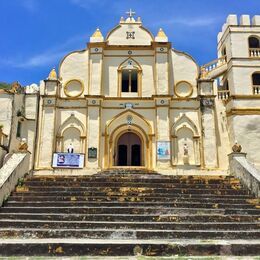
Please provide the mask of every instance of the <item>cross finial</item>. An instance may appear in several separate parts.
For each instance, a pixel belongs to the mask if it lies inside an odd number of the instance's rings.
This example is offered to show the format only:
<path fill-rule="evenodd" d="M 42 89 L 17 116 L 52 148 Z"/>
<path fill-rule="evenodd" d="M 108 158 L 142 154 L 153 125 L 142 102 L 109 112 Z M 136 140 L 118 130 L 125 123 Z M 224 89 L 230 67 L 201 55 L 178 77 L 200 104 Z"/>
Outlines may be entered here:
<path fill-rule="evenodd" d="M 133 17 L 136 13 L 137 12 L 132 11 L 131 7 L 130 9 L 131 10 L 125 13 L 130 16 L 129 17 L 131 20 Z"/>

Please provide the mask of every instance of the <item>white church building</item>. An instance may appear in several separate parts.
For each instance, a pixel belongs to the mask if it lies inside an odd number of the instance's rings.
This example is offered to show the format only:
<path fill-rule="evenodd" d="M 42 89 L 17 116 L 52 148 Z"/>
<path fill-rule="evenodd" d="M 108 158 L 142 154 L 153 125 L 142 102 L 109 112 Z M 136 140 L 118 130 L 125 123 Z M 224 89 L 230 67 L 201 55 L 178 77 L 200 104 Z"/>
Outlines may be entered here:
<path fill-rule="evenodd" d="M 188 171 L 198 172 L 203 171 L 227 171 L 229 167 L 228 155 L 236 141 L 242 146 L 242 151 L 246 153 L 248 160 L 260 170 L 260 15 L 252 18 L 245 14 L 239 18 L 235 15 L 229 15 L 217 38 L 217 59 L 200 67 L 191 55 L 174 48 L 163 30 L 158 28 L 158 35 L 153 35 L 143 24 L 141 18 L 135 18 L 131 11 L 127 18 L 121 18 L 119 24 L 104 36 L 101 29 L 96 29 L 83 50 L 72 51 L 61 60 L 58 69 L 52 69 L 47 79 L 41 81 L 39 86 L 34 84 L 23 89 L 17 85 L 10 91 L 2 90 L 0 96 L 0 124 L 1 150 L 0 155 L 3 161 L 6 154 L 25 148 L 31 153 L 30 168 L 39 173 L 53 173 L 69 169 L 90 174 L 102 170 L 122 168 L 164 172 L 171 174 Z"/>

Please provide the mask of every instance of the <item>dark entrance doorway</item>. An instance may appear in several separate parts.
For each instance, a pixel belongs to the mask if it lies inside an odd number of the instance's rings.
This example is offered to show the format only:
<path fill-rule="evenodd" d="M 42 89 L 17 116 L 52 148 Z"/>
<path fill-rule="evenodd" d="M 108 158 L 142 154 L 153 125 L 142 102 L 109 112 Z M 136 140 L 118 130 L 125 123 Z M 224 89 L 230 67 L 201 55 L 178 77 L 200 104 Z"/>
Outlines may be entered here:
<path fill-rule="evenodd" d="M 117 156 L 116 165 L 119 166 L 140 166 L 142 165 L 141 158 L 141 149 L 142 143 L 139 137 L 139 136 L 134 133 L 130 132 L 124 133 L 126 134 L 121 135 L 119 139 L 118 138 L 117 149 Z"/>

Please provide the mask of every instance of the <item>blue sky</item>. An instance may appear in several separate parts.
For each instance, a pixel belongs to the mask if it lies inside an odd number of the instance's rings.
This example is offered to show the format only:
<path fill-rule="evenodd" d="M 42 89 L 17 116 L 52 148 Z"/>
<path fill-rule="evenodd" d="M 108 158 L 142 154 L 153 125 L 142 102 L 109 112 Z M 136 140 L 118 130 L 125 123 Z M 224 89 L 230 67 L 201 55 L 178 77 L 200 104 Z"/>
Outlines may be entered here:
<path fill-rule="evenodd" d="M 71 51 L 85 48 L 91 34 L 99 27 L 104 35 L 118 23 L 121 16 L 125 16 L 125 12 L 131 7 L 136 12 L 137 16 L 141 16 L 144 25 L 155 35 L 161 26 L 168 36 L 174 48 L 187 52 L 193 56 L 200 65 L 208 62 L 216 58 L 216 37 L 228 14 L 248 14 L 253 15 L 260 14 L 260 0 L 218 0 L 212 1 L 204 0 L 89 0 L 0 0 L 1 21 L 0 28 L 1 37 L 0 42 L 0 81 L 12 82 L 17 80 L 23 85 L 37 83 L 42 79 L 46 78 L 51 68 L 57 67 L 61 58 L 67 53 Z"/>

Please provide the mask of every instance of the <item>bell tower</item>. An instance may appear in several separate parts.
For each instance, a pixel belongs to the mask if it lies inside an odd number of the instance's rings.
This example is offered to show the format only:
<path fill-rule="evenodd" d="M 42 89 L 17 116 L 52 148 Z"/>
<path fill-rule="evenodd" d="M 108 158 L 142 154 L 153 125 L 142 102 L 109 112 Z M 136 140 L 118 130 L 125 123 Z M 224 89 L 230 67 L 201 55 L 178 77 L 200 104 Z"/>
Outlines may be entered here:
<path fill-rule="evenodd" d="M 228 124 L 230 143 L 233 144 L 237 141 L 242 145 L 244 152 L 248 153 L 248 159 L 260 166 L 260 159 L 256 157 L 258 148 L 251 144 L 260 142 L 259 130 L 260 126 L 260 16 L 255 16 L 251 19 L 249 15 L 242 15 L 239 20 L 236 15 L 229 15 L 225 24 L 223 25 L 222 30 L 218 35 L 218 54 L 219 58 L 224 56 L 227 63 L 227 69 L 221 78 L 220 83 L 221 90 L 227 93 L 225 102 Z"/>

